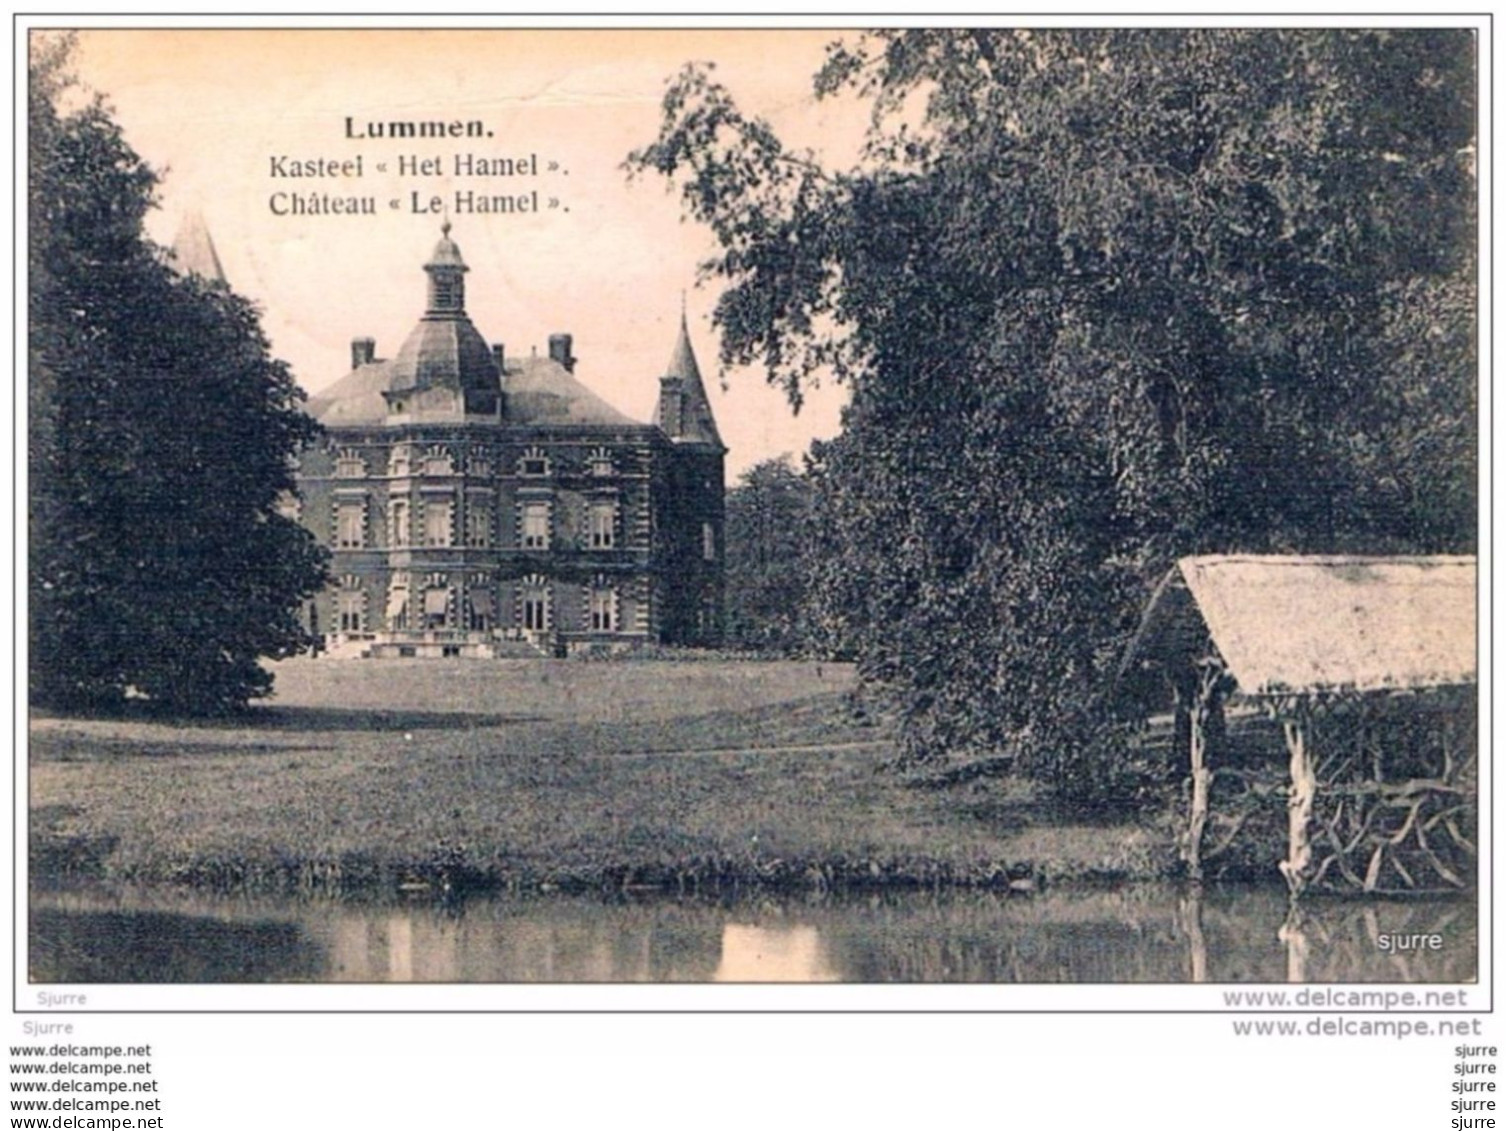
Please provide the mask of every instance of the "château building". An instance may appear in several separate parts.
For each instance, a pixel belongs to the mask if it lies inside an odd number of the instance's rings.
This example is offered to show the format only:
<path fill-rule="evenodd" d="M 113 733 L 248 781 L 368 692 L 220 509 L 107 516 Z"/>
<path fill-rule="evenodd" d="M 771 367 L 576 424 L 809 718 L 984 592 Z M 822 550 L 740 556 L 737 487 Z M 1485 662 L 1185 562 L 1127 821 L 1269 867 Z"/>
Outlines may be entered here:
<path fill-rule="evenodd" d="M 310 624 L 334 655 L 488 656 L 624 648 L 647 643 L 714 644 L 720 640 L 722 618 L 724 449 L 683 320 L 660 386 L 653 423 L 638 422 L 612 407 L 579 379 L 571 334 L 550 334 L 547 355 L 511 357 L 501 344 L 488 344 L 466 314 L 465 262 L 447 224 L 427 264 L 427 309 L 392 358 L 380 358 L 375 338 L 353 340 L 350 372 L 308 403 L 327 436 L 300 461 L 298 518 L 333 551 L 332 583 L 309 610 Z"/>

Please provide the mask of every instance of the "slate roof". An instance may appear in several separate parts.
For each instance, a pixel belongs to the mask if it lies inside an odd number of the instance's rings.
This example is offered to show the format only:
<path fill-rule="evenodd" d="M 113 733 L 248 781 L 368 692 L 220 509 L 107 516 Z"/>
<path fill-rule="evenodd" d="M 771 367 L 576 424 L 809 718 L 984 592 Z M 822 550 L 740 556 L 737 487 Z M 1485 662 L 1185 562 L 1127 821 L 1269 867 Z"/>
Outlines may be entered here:
<path fill-rule="evenodd" d="M 173 266 L 181 275 L 196 275 L 209 282 L 228 283 L 202 213 L 194 211 L 186 214 L 182 221 L 171 248 L 173 255 Z"/>
<path fill-rule="evenodd" d="M 407 337 L 395 357 L 362 364 L 308 402 L 309 413 L 328 427 L 381 425 L 388 416 L 384 392 L 434 388 L 492 391 L 500 387 L 503 393 L 503 424 L 567 426 L 643 426 L 613 407 L 574 377 L 570 370 L 549 356 L 507 360 L 505 373 L 499 373 L 491 348 L 464 312 L 460 276 L 468 270 L 457 245 L 450 239 L 448 220 L 424 270 L 431 275 L 430 307 Z M 432 279 L 444 275 L 457 286 L 443 300 Z"/>
<path fill-rule="evenodd" d="M 667 426 L 657 408 L 654 422 L 681 441 L 723 447 L 690 340 L 687 323 L 683 311 L 678 336 L 664 376 L 679 377 L 683 381 L 684 397 L 680 432 L 676 435 Z"/>
<path fill-rule="evenodd" d="M 1184 558 L 1167 575 L 1154 595 L 1126 659 L 1126 669 L 1151 657 L 1187 651 L 1207 634 L 1244 696 L 1414 690 L 1476 683 L 1476 559 L 1471 556 L 1389 557 L 1216 555 Z"/>
<path fill-rule="evenodd" d="M 392 360 L 381 360 L 358 367 L 320 393 L 311 395 L 307 403 L 307 412 L 328 427 L 381 424 L 387 416 L 387 405 L 382 393 L 390 388 Z"/>
<path fill-rule="evenodd" d="M 452 226 L 447 219 L 441 226 L 442 237 L 435 246 L 428 262 L 428 266 L 450 267 L 468 271 L 457 244 L 448 237 Z"/>
<path fill-rule="evenodd" d="M 643 426 L 614 407 L 587 387 L 562 365 L 548 357 L 531 357 L 518 362 L 508 361 L 504 384 L 504 421 L 517 424 Z"/>
<path fill-rule="evenodd" d="M 508 360 L 502 386 L 504 394 L 503 424 L 578 426 L 644 426 L 618 410 L 584 385 L 560 364 L 547 356 Z M 382 391 L 406 386 L 392 384 L 398 360 L 378 360 L 355 369 L 308 402 L 308 412 L 328 427 L 359 426 L 383 423 L 388 413 Z"/>
<path fill-rule="evenodd" d="M 390 364 L 388 389 L 426 389 L 431 387 L 496 390 L 499 378 L 498 371 L 489 346 L 465 315 L 426 315 L 414 328 Z"/>

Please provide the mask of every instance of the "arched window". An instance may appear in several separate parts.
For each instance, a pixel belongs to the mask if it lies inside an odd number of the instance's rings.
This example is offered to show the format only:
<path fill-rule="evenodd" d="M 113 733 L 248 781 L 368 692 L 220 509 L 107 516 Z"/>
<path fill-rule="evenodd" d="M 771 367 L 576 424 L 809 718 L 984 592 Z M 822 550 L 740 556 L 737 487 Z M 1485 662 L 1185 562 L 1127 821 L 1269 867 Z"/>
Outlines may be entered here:
<path fill-rule="evenodd" d="M 519 588 L 519 622 L 524 631 L 537 632 L 545 631 L 550 627 L 551 617 L 551 606 L 549 585 L 547 579 L 539 575 L 529 575 L 521 580 Z"/>
<path fill-rule="evenodd" d="M 358 577 L 351 575 L 346 575 L 341 578 L 341 587 L 336 596 L 336 622 L 341 633 L 363 632 L 365 628 L 367 596 Z"/>

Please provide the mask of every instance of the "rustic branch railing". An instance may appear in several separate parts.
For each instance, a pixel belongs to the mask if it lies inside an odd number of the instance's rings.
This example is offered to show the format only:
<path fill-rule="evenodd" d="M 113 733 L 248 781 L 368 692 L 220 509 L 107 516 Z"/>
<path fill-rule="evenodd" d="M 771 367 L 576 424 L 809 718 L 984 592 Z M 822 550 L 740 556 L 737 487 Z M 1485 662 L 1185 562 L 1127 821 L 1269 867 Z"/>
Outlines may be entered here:
<path fill-rule="evenodd" d="M 1472 697 L 1455 695 L 1372 701 L 1282 702 L 1269 710 L 1288 748 L 1284 765 L 1270 754 L 1237 765 L 1219 764 L 1206 748 L 1190 751 L 1183 855 L 1193 879 L 1212 865 L 1251 858 L 1250 844 L 1269 843 L 1284 826 L 1286 854 L 1279 867 L 1294 898 L 1313 890 L 1385 894 L 1467 890 L 1473 885 L 1478 855 L 1476 832 L 1478 800 Z M 1192 735 L 1200 729 L 1194 712 Z"/>

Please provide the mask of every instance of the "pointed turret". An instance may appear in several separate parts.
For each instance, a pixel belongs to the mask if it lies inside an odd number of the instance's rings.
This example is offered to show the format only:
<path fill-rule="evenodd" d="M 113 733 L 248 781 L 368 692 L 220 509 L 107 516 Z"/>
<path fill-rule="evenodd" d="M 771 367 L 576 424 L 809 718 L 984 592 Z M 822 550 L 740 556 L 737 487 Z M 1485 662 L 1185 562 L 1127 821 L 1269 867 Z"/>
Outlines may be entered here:
<path fill-rule="evenodd" d="M 225 275 L 203 216 L 199 211 L 195 210 L 185 215 L 171 248 L 174 269 L 184 276 L 197 276 L 208 282 L 229 285 Z"/>
<path fill-rule="evenodd" d="M 661 391 L 654 423 L 676 442 L 701 444 L 725 450 L 718 432 L 690 339 L 686 316 L 683 307 L 678 337 L 665 373 L 661 378 Z"/>

